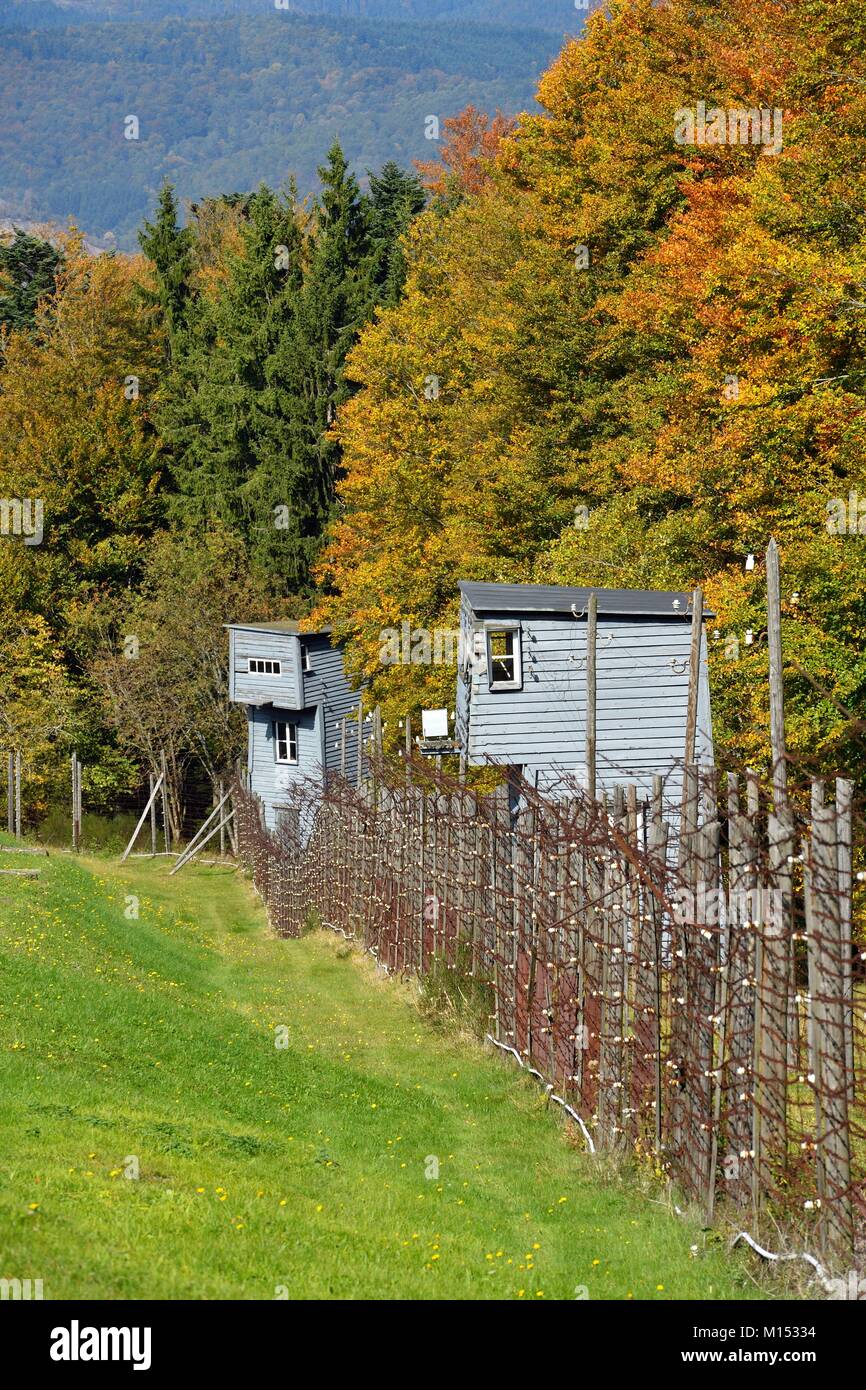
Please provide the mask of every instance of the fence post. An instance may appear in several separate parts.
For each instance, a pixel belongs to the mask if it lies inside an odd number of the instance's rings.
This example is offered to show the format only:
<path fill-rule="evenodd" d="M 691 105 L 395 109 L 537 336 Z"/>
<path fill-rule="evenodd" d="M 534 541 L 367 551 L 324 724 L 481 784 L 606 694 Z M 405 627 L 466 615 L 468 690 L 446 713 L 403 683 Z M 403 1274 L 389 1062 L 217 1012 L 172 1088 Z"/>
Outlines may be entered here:
<path fill-rule="evenodd" d="M 157 853 L 157 824 L 156 797 L 154 796 L 155 780 L 152 772 L 149 776 L 150 823 L 151 851 L 151 857 L 155 857 Z"/>
<path fill-rule="evenodd" d="M 586 764 L 587 794 L 592 801 L 596 799 L 596 769 L 597 683 L 597 595 L 593 591 L 589 597 L 588 604 L 586 638 L 587 649 L 586 662 L 586 701 L 587 707 L 585 736 L 586 740 L 585 756 Z"/>
<path fill-rule="evenodd" d="M 692 1011 L 691 1114 L 693 1135 L 689 1150 L 694 1156 L 697 1191 L 708 1198 L 715 1187 L 715 1153 L 713 1117 L 716 1034 L 716 989 L 719 937 L 719 859 L 720 825 L 717 819 L 700 829 L 697 845 L 698 908 L 692 942 L 693 963 L 691 972 L 690 1005 Z"/>
<path fill-rule="evenodd" d="M 703 596 L 701 588 L 695 588 L 692 597 L 692 619 L 691 623 L 689 673 L 684 759 L 684 763 L 687 767 L 695 761 L 697 719 L 703 614 Z"/>
<path fill-rule="evenodd" d="M 785 1169 L 787 1158 L 787 1068 L 789 1041 L 792 1029 L 788 1008 L 790 971 L 789 958 L 790 938 L 791 878 L 788 860 L 793 850 L 793 825 L 785 803 L 780 810 L 777 802 L 777 813 L 768 815 L 769 870 L 765 887 L 757 885 L 755 921 L 760 968 L 755 971 L 757 979 L 754 1072 L 755 1140 L 754 1144 L 755 1206 L 760 1207 L 772 1186 L 772 1172 Z"/>
<path fill-rule="evenodd" d="M 22 762 L 20 750 L 16 750 L 15 757 L 15 834 L 18 839 L 22 838 Z"/>
<path fill-rule="evenodd" d="M 161 802 L 165 850 L 167 854 L 171 852 L 171 834 L 169 813 L 168 788 L 167 761 L 164 750 L 162 750 L 160 759 L 162 780 L 161 795 Z"/>
<path fill-rule="evenodd" d="M 779 556 L 777 542 L 772 537 L 766 551 L 768 629 L 767 634 L 769 661 L 770 730 L 773 767 L 774 800 L 778 813 L 787 802 L 787 781 L 781 631 L 781 609 Z"/>
<path fill-rule="evenodd" d="M 74 751 L 71 756 L 71 791 L 72 813 L 72 846 L 73 852 L 79 852 L 80 842 L 79 808 L 78 789 L 78 776 L 77 755 Z"/>
<path fill-rule="evenodd" d="M 815 780 L 812 791 L 812 821 L 808 937 L 814 1044 L 813 1064 L 816 1104 L 816 1153 L 823 1233 L 829 1250 L 839 1260 L 853 1255 L 853 1228 L 850 1188 L 850 1137 L 848 1117 L 849 1082 L 846 1073 L 846 1026 L 841 955 L 842 930 L 840 921 L 836 822 L 835 809 L 823 803 L 823 783 Z"/>
<path fill-rule="evenodd" d="M 853 781 L 841 778 L 836 779 L 837 857 L 841 936 L 841 947 L 845 1028 L 845 1057 L 848 1082 L 848 1105 L 853 1107 L 855 1098 L 855 1066 L 853 988 L 852 894 L 853 880 L 852 858 L 853 848 Z"/>

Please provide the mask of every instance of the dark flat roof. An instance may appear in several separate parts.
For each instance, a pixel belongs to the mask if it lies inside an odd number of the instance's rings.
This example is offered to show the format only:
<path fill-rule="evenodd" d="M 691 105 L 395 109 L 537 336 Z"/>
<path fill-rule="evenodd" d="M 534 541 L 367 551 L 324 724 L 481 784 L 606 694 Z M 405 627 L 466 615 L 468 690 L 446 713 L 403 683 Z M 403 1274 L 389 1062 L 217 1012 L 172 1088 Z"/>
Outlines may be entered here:
<path fill-rule="evenodd" d="M 597 597 L 599 615 L 625 615 L 675 617 L 690 617 L 691 593 L 619 589 L 587 588 L 523 584 L 506 584 L 460 581 L 459 587 L 475 612 L 570 612 L 576 608 L 578 616 L 585 613 L 589 597 L 594 592 Z M 715 616 L 705 609 L 705 617 Z"/>
<path fill-rule="evenodd" d="M 309 630 L 302 629 L 298 621 L 294 620 L 271 620 L 273 621 L 225 624 L 226 629 L 268 632 L 273 633 L 305 636 L 320 635 L 330 635 L 333 630 L 329 627 L 318 628 Z"/>

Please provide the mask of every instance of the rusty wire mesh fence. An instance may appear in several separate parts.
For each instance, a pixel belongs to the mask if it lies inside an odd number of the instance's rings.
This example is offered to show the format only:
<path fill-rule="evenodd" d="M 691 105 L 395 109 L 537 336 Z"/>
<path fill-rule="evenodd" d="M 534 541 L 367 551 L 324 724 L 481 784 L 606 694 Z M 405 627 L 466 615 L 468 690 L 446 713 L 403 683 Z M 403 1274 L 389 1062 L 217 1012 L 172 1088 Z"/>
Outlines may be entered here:
<path fill-rule="evenodd" d="M 534 1069 L 574 1111 L 592 1148 L 648 1153 L 711 1218 L 721 1206 L 757 1229 L 775 1220 L 840 1269 L 862 1260 L 866 1243 L 866 1007 L 861 886 L 862 823 L 848 781 L 794 788 L 779 809 L 755 777 L 685 768 L 681 804 L 666 804 L 660 778 L 649 799 L 627 784 L 594 803 L 578 789 L 549 800 L 521 781 L 483 795 L 419 762 L 408 767 L 379 762 L 361 790 L 336 777 L 288 796 L 277 831 L 266 831 L 261 805 L 246 789 L 236 789 L 239 850 L 280 934 L 298 936 L 312 920 L 356 938 L 390 971 L 423 975 L 444 969 L 475 983 L 489 1003 L 488 1036 Z"/>

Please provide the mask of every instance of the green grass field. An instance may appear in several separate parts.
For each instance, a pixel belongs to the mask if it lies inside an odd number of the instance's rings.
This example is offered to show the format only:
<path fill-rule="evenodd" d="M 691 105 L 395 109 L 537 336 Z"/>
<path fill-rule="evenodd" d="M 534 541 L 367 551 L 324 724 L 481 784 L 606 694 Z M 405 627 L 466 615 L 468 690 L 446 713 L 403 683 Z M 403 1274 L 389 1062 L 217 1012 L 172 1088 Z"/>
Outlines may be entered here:
<path fill-rule="evenodd" d="M 42 1279 L 45 1299 L 394 1298 L 574 1299 L 584 1286 L 590 1299 L 720 1299 L 758 1296 L 744 1257 L 733 1257 L 635 1188 L 603 1178 L 545 1108 L 540 1090 L 496 1055 L 421 1020 L 408 986 L 384 979 L 369 961 L 322 932 L 294 942 L 274 938 L 247 882 L 230 868 L 190 868 L 169 881 L 165 860 L 130 862 L 3 854 L 1 868 L 40 867 L 39 881 L 0 876 L 0 1277 Z"/>

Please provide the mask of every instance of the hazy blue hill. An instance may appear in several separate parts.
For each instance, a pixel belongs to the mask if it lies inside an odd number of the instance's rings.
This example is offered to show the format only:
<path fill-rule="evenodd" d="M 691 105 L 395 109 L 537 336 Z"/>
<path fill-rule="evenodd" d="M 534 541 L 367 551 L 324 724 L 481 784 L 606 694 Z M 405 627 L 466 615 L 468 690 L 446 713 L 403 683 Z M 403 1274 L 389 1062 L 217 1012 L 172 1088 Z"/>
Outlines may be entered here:
<path fill-rule="evenodd" d="M 574 0 L 289 0 L 289 11 L 304 15 L 429 22 L 439 20 L 454 22 L 468 20 L 486 24 L 526 26 L 563 33 L 579 27 L 582 13 L 575 8 Z M 155 20 L 166 17 L 216 17 L 225 12 L 261 16 L 276 8 L 274 0 L 0 0 L 0 21 L 13 16 L 16 23 L 28 27 L 98 21 Z"/>
<path fill-rule="evenodd" d="M 74 220 L 93 237 L 112 232 L 127 247 L 165 176 L 174 180 L 183 199 L 281 181 L 293 172 L 303 193 L 316 186 L 316 168 L 336 135 L 360 174 L 392 157 L 403 163 L 435 157 L 436 144 L 424 138 L 427 116 L 445 118 L 469 104 L 515 113 L 532 105 L 538 76 L 558 50 L 563 29 L 521 28 L 465 21 L 470 12 L 517 16 L 537 9 L 549 19 L 560 1 L 485 0 L 366 0 L 370 18 L 353 19 L 334 14 L 346 0 L 295 0 L 299 10 L 315 4 L 330 11 L 320 15 L 276 11 L 271 0 L 164 0 L 147 0 L 147 20 L 135 18 L 136 0 L 78 0 L 63 8 L 40 0 L 0 0 L 0 24 L 6 25 L 0 50 L 0 218 Z M 140 139 L 123 136 L 128 115 L 139 119 Z M 581 16 L 562 0 L 574 30 Z"/>

